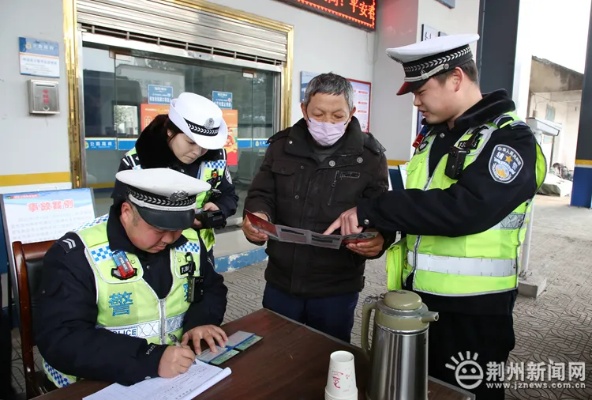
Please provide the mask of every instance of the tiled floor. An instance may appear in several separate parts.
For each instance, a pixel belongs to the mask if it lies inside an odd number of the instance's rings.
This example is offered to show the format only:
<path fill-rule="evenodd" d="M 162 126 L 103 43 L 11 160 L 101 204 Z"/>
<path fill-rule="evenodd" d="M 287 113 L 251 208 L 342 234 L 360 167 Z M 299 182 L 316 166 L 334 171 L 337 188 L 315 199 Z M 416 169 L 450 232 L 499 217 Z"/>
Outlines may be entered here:
<path fill-rule="evenodd" d="M 506 399 L 592 399 L 592 351 L 592 232 L 592 210 L 568 207 L 570 199 L 538 196 L 536 200 L 535 218 L 531 251 L 530 268 L 547 278 L 547 290 L 537 299 L 519 297 L 515 309 L 516 346 L 509 361 L 517 365 L 523 364 L 527 375 L 528 366 L 538 362 L 548 366 L 552 361 L 558 366 L 576 362 L 586 362 L 586 389 L 554 388 L 536 389 L 532 388 L 507 389 Z M 256 264 L 224 275 L 229 289 L 229 303 L 225 321 L 233 320 L 260 308 L 264 281 L 263 276 L 264 264 Z M 359 299 L 363 300 L 366 296 L 380 294 L 385 290 L 384 259 L 371 261 L 367 267 L 366 286 Z M 13 380 L 16 387 L 22 390 L 23 379 L 18 340 L 15 333 L 14 371 Z M 352 341 L 357 346 L 360 342 L 361 305 L 357 309 Z M 534 385 L 535 379 L 526 379 L 523 383 Z M 548 379 L 537 383 L 551 385 Z"/>

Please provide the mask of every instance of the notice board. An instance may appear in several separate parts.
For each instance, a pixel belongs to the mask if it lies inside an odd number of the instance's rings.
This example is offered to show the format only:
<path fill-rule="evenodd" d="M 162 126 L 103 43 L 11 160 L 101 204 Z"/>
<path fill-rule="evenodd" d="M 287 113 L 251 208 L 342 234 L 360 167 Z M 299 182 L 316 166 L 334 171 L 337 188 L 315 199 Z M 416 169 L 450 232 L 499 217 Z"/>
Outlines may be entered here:
<path fill-rule="evenodd" d="M 72 189 L 58 190 L 3 194 L 1 200 L 3 223 L 11 275 L 15 297 L 18 298 L 18 293 L 16 285 L 16 273 L 12 248 L 12 243 L 18 241 L 29 243 L 58 239 L 67 232 L 77 228 L 95 219 L 93 191 L 89 187 L 80 189 Z"/>

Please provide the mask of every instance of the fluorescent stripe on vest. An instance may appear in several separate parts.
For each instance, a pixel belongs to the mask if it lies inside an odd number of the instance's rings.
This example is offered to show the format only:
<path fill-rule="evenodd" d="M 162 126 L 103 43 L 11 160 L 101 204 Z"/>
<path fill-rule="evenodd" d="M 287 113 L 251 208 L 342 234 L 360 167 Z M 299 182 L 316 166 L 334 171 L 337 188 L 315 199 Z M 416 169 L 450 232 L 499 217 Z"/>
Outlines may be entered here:
<path fill-rule="evenodd" d="M 169 333 L 181 339 L 184 316 L 190 304 L 186 301 L 187 289 L 187 274 L 181 275 L 180 268 L 187 263 L 185 255 L 190 252 L 196 265 L 195 275 L 200 276 L 200 254 L 202 250 L 196 231 L 192 229 L 183 231 L 183 235 L 188 239 L 186 243 L 170 251 L 170 267 L 173 280 L 170 291 L 164 299 L 160 299 L 147 282 L 143 280 L 143 267 L 135 254 L 125 253 L 131 264 L 137 271 L 137 275 L 127 280 L 121 280 L 111 275 L 111 271 L 116 267 L 107 237 L 107 222 L 104 215 L 76 232 L 85 246 L 85 254 L 94 275 L 97 295 L 97 329 L 107 329 L 113 332 L 145 339 L 150 343 L 163 344 L 171 344 Z M 61 373 L 44 361 L 44 369 L 48 378 L 59 388 L 77 381 L 77 377 Z"/>
<path fill-rule="evenodd" d="M 130 167 L 132 169 L 141 169 L 139 158 L 137 154 L 136 148 L 135 147 L 126 153 L 123 159 L 124 163 Z"/>
<path fill-rule="evenodd" d="M 413 272 L 413 289 L 422 292 L 446 296 L 460 296 L 485 294 L 508 291 L 516 288 L 518 283 L 520 248 L 525 236 L 526 224 L 530 215 L 531 202 L 527 201 L 520 205 L 495 226 L 481 233 L 460 237 L 427 236 L 407 235 L 408 254 L 403 273 L 403 281 Z M 440 160 L 431 177 L 429 177 L 429 155 L 434 139 L 434 135 L 428 135 L 425 140 L 427 144 L 414 155 L 407 168 L 406 188 L 427 190 L 432 189 L 447 189 L 457 181 L 445 175 L 445 168 L 448 157 L 448 153 Z M 481 152 L 495 130 L 510 124 L 523 124 L 515 113 L 508 113 L 502 115 L 480 132 L 481 136 L 476 149 L 471 149 L 465 160 L 463 169 L 474 162 Z M 540 146 L 536 143 L 536 175 L 537 189 L 543 183 L 546 173 L 546 162 Z M 465 132 L 456 144 L 470 140 L 472 129 Z M 511 120 L 498 126 L 499 121 L 511 116 Z"/>

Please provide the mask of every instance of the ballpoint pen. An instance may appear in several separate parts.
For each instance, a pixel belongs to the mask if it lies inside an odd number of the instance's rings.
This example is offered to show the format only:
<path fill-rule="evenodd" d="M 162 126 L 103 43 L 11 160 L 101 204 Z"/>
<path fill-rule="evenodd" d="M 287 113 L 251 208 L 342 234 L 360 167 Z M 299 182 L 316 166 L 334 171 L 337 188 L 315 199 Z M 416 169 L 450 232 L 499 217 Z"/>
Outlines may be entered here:
<path fill-rule="evenodd" d="M 178 339 L 174 334 L 170 333 L 168 333 L 168 336 L 171 341 L 175 346 L 180 347 L 181 347 L 181 345 Z"/>
<path fill-rule="evenodd" d="M 181 344 L 178 339 L 174 334 L 170 333 L 168 333 L 168 336 L 172 343 L 177 347 L 181 347 Z M 196 359 L 194 359 L 192 364 L 197 364 L 197 363 Z"/>

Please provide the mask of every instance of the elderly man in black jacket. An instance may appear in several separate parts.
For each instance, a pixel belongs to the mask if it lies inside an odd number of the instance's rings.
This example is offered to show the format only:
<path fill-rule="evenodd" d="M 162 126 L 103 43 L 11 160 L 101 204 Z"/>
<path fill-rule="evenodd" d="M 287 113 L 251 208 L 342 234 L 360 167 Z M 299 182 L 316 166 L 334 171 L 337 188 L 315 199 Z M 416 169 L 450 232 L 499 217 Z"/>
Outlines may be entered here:
<path fill-rule="evenodd" d="M 363 133 L 355 116 L 353 88 L 344 77 L 329 73 L 313 78 L 306 89 L 304 101 L 301 105 L 304 118 L 291 127 L 278 133 L 268 140 L 270 144 L 259 172 L 255 177 L 249 190 L 244 209 L 275 223 L 320 232 L 324 231 L 339 214 L 354 205 L 360 198 L 374 198 L 388 190 L 388 170 L 384 149 L 372 135 Z M 365 259 L 381 256 L 385 245 L 385 238 L 379 233 L 374 239 L 354 244 L 349 244 L 337 250 L 270 240 L 267 245 L 268 263 L 265 275 L 267 281 L 262 306 L 346 341 L 350 340 L 354 310 L 364 283 Z M 262 244 L 269 238 L 257 231 L 246 218 L 242 230 L 251 242 Z"/>

